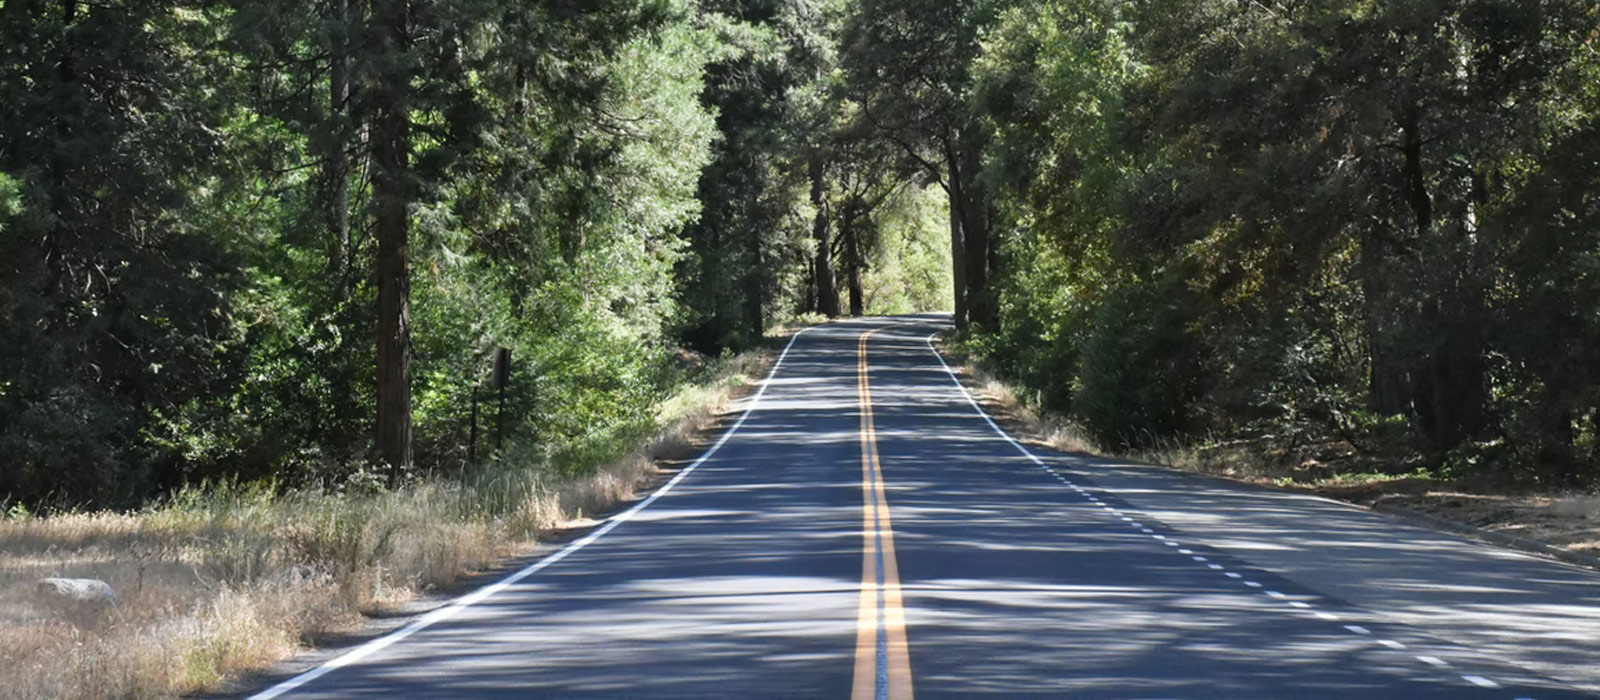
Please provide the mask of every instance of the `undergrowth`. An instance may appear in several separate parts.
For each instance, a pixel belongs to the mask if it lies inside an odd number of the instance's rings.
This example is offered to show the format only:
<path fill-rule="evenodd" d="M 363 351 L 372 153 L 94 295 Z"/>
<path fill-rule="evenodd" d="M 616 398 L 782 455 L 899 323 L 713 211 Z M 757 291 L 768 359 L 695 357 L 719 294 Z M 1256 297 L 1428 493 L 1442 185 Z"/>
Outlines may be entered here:
<path fill-rule="evenodd" d="M 532 445 L 511 446 L 503 459 L 463 474 L 419 479 L 392 490 L 351 485 L 341 490 L 280 490 L 272 484 L 214 483 L 187 488 L 137 512 L 84 512 L 36 516 L 19 509 L 0 517 L 0 697 L 162 697 L 217 689 L 239 671 L 269 666 L 324 635 L 354 628 L 367 613 L 393 607 L 508 556 L 525 552 L 544 532 L 615 507 L 653 479 L 658 459 L 684 456 L 738 389 L 757 380 L 767 357 L 759 352 L 718 359 L 659 407 L 654 419 L 616 431 L 580 456 L 547 457 Z M 117 603 L 104 608 L 65 603 L 36 594 L 35 583 L 43 577 L 79 577 L 105 580 L 117 591 Z"/>

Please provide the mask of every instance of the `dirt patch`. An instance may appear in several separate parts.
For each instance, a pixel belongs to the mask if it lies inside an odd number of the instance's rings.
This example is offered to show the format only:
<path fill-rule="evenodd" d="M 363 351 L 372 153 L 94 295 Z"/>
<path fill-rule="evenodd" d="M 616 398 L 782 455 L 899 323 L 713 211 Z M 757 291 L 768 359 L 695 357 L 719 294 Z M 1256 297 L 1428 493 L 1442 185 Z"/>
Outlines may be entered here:
<path fill-rule="evenodd" d="M 1386 494 L 1376 500 L 1387 506 L 1398 506 L 1490 531 L 1528 539 L 1584 554 L 1600 555 L 1600 497 L 1588 494 L 1519 495 L 1515 496 L 1453 492 L 1448 490 L 1429 490 L 1420 494 Z"/>

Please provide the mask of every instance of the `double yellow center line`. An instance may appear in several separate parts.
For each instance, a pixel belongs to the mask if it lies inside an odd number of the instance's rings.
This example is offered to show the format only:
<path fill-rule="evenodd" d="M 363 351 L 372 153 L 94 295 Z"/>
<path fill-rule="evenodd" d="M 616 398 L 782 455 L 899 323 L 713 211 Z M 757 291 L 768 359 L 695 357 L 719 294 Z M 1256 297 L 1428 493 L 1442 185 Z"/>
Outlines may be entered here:
<path fill-rule="evenodd" d="M 858 618 L 858 629 L 852 698 L 856 700 L 911 699 L 913 695 L 904 610 L 895 552 L 891 519 L 877 447 L 868 365 L 868 340 L 875 330 L 861 334 L 859 345 L 858 392 L 861 420 L 860 434 L 862 459 L 863 524 L 863 569 Z"/>

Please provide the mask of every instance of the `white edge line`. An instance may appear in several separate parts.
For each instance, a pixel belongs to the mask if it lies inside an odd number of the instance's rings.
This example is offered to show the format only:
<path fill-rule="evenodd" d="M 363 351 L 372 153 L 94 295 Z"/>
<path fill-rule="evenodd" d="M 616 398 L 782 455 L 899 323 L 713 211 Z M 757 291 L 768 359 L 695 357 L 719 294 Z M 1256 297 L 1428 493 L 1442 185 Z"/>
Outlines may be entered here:
<path fill-rule="evenodd" d="M 248 700 L 271 700 L 311 682 L 336 669 L 353 664 L 426 628 L 454 616 L 461 611 L 498 593 L 592 543 L 654 502 L 715 454 L 737 431 L 758 405 L 793 345 L 810 327 L 798 331 L 792 336 L 750 403 L 734 424 L 701 456 L 636 505 L 610 518 L 594 531 L 518 571 L 456 599 L 447 605 L 424 614 L 401 628 L 365 643 L 315 668 L 285 680 L 252 696 Z"/>
<path fill-rule="evenodd" d="M 995 432 L 1011 444 L 1020 452 L 1040 467 L 1048 468 L 1044 462 L 999 426 L 976 401 L 971 394 L 962 383 L 934 345 L 932 340 L 945 331 L 941 329 L 926 337 L 924 342 L 967 401 Z"/>

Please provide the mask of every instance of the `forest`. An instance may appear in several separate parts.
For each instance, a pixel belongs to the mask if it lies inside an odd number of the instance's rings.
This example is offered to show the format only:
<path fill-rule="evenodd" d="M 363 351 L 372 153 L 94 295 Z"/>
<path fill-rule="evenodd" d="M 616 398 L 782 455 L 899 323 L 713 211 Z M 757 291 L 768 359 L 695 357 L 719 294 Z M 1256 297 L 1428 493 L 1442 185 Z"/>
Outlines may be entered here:
<path fill-rule="evenodd" d="M 1580 486 L 1600 473 L 1600 6 L 1584 0 L 409 0 L 0 0 L 0 509 L 132 508 L 192 484 L 231 482 L 321 488 L 459 474 L 508 458 L 576 470 L 649 424 L 656 406 L 693 372 L 686 357 L 737 354 L 785 328 L 839 316 L 948 310 L 973 355 L 1045 407 L 1078 420 L 1106 450 L 1195 441 L 1246 441 L 1292 448 L 1336 442 L 1452 477 Z M 512 358 L 501 391 L 493 369 L 500 348 Z"/>

